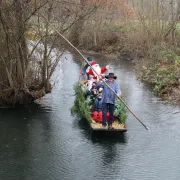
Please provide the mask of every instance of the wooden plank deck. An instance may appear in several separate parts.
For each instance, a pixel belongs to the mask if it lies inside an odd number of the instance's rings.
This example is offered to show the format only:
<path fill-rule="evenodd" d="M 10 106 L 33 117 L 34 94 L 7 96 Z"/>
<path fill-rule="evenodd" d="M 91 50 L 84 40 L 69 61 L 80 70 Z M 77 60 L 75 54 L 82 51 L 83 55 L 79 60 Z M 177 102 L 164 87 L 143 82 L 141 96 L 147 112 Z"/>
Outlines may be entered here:
<path fill-rule="evenodd" d="M 91 129 L 94 131 L 99 131 L 114 132 L 126 132 L 127 130 L 127 129 L 124 124 L 119 124 L 117 121 L 113 122 L 112 127 L 114 128 L 112 129 L 108 129 L 108 125 L 107 128 L 102 128 L 102 124 L 94 121 L 93 119 L 92 122 L 90 124 Z"/>

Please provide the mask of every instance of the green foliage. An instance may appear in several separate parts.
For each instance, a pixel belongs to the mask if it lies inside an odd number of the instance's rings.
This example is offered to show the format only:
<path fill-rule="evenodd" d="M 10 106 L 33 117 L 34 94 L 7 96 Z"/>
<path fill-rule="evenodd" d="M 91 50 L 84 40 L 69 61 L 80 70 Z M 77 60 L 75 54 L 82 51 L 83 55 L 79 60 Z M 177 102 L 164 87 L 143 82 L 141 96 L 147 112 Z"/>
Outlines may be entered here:
<path fill-rule="evenodd" d="M 157 45 L 153 47 L 151 51 L 152 54 L 158 56 L 158 60 L 173 62 L 179 59 L 180 59 L 180 56 L 176 53 L 174 49 L 172 50 L 169 48 L 165 46 L 161 45 Z"/>
<path fill-rule="evenodd" d="M 87 99 L 86 96 L 86 86 L 81 84 L 82 85 L 77 84 L 74 86 L 75 94 L 76 92 L 76 97 L 74 102 L 74 106 L 71 109 L 72 113 L 74 113 L 78 115 L 79 117 L 87 119 L 90 123 L 92 120 L 90 112 L 91 112 L 90 106 L 92 102 L 91 96 L 87 96 Z M 118 100 L 116 101 L 115 112 L 116 116 L 119 123 L 124 123 L 124 125 L 127 118 L 128 117 L 126 108 L 120 100 Z"/>
<path fill-rule="evenodd" d="M 167 68 L 159 68 L 157 71 L 157 73 L 162 74 L 162 73 L 166 73 L 170 70 Z"/>
<path fill-rule="evenodd" d="M 178 56 L 178 57 L 175 61 L 175 67 L 180 66 L 180 56 Z"/>
<path fill-rule="evenodd" d="M 153 90 L 156 92 L 159 92 L 167 86 L 174 83 L 176 80 L 176 75 L 174 70 L 173 72 L 173 68 L 166 68 L 162 67 L 164 68 L 159 68 L 156 73 L 155 76 L 154 82 L 153 82 L 155 85 Z"/>
<path fill-rule="evenodd" d="M 117 31 L 124 32 L 128 30 L 129 29 L 125 26 L 114 24 L 112 25 L 109 26 L 109 27 L 111 31 Z"/>
<path fill-rule="evenodd" d="M 74 86 L 75 94 L 76 92 L 76 96 L 75 100 L 74 105 L 71 109 L 72 113 L 76 113 L 79 116 L 86 119 L 90 122 L 92 121 L 90 113 L 90 105 L 89 105 L 91 100 L 89 96 L 86 100 L 85 95 L 85 86 L 81 84 L 82 85 L 77 84 Z"/>
<path fill-rule="evenodd" d="M 120 123 L 126 124 L 125 123 L 125 122 L 127 118 L 128 117 L 126 108 L 122 102 L 118 99 L 117 98 L 115 109 L 115 113 L 117 118 L 119 122 Z"/>
<path fill-rule="evenodd" d="M 139 68 L 140 71 L 143 71 L 141 78 L 146 81 L 150 82 L 153 86 L 153 90 L 158 94 L 163 94 L 164 92 L 164 95 L 168 93 L 168 87 L 174 87 L 178 84 L 177 79 L 177 75 L 179 71 L 180 63 L 180 59 L 179 52 L 180 52 L 177 48 L 173 49 L 172 47 L 168 47 L 165 45 L 157 45 L 152 48 L 150 57 L 144 60 L 144 61 L 141 66 L 140 64 L 141 69 Z"/>

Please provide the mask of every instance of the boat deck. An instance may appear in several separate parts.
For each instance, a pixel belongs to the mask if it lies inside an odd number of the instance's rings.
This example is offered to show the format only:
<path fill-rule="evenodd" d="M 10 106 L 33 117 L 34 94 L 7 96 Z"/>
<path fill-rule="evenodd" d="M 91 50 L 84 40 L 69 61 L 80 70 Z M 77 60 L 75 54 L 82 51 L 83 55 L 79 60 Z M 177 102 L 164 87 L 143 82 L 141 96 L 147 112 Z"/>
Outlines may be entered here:
<path fill-rule="evenodd" d="M 93 119 L 92 122 L 90 124 L 91 129 L 94 131 L 101 131 L 116 132 L 126 132 L 127 130 L 124 124 L 120 124 L 116 121 L 114 121 L 112 125 L 113 129 L 108 129 L 108 125 L 107 128 L 103 128 L 101 123 L 97 122 L 96 123 Z"/>

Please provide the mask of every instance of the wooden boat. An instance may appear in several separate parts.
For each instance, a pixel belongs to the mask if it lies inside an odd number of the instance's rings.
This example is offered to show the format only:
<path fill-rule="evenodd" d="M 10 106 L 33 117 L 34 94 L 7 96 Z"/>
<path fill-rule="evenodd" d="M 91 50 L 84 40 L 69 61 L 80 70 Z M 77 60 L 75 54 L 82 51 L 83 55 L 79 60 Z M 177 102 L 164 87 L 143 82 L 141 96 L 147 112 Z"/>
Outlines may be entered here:
<path fill-rule="evenodd" d="M 79 115 L 81 118 L 86 119 L 89 125 L 91 130 L 97 132 L 126 132 L 127 130 L 125 122 L 125 120 L 127 117 L 126 111 L 125 108 L 122 103 L 119 106 L 119 110 L 117 105 L 115 111 L 116 113 L 121 115 L 121 121 L 118 117 L 118 114 L 114 119 L 113 123 L 112 124 L 113 129 L 106 128 L 102 127 L 102 126 L 101 122 L 98 121 L 94 119 L 93 120 L 92 111 L 89 104 L 90 100 L 90 98 L 88 98 L 85 96 L 86 88 L 82 82 L 81 84 L 77 84 L 74 88 L 76 93 L 76 98 L 74 104 L 74 105 L 72 108 L 72 112 L 73 112 Z M 120 112 L 120 110 L 122 110 L 125 112 Z M 122 121 L 123 118 L 123 123 Z"/>
<path fill-rule="evenodd" d="M 120 123 L 116 120 L 115 119 L 112 125 L 113 129 L 108 129 L 108 127 L 106 128 L 102 128 L 102 124 L 93 120 L 91 120 L 93 121 L 89 123 L 90 125 L 91 130 L 96 131 L 102 131 L 117 132 L 126 132 L 127 130 L 126 126 L 124 125 L 126 124 L 122 124 Z"/>

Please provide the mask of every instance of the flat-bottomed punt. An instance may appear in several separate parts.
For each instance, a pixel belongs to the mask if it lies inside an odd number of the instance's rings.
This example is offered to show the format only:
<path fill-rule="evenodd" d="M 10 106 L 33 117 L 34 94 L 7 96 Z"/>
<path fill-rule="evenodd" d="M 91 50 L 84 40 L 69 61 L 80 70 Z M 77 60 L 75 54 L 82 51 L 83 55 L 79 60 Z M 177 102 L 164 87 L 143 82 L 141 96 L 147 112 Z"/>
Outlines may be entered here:
<path fill-rule="evenodd" d="M 117 100 L 115 109 L 115 113 L 114 120 L 112 124 L 112 128 L 110 129 L 107 125 L 104 129 L 104 127 L 102 127 L 102 118 L 103 117 L 94 119 L 93 112 L 91 109 L 90 102 L 91 102 L 91 98 L 86 96 L 86 86 L 82 83 L 75 85 L 74 89 L 75 89 L 76 96 L 72 110 L 72 112 L 74 112 L 80 116 L 78 117 L 80 117 L 87 120 L 88 123 L 91 130 L 95 132 L 125 132 L 127 131 L 126 124 L 125 124 L 127 116 L 125 107 L 124 106 L 121 102 Z M 108 118 L 107 119 L 108 121 Z"/>

